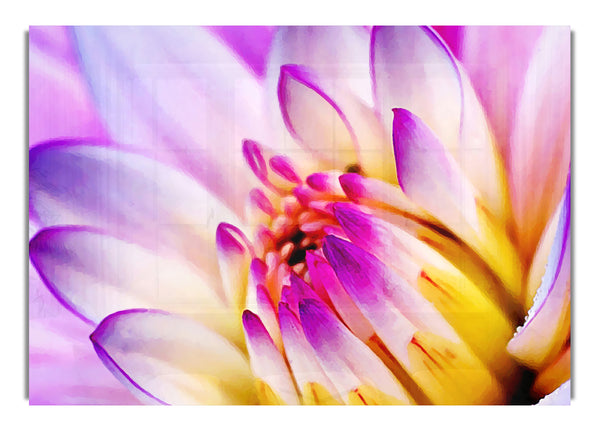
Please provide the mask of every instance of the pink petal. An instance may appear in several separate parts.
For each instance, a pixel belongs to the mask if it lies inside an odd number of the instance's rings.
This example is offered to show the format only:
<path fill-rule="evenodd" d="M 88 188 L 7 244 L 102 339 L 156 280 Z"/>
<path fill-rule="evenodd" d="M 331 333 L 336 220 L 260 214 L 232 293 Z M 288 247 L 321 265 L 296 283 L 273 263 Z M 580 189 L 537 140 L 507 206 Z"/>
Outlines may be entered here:
<path fill-rule="evenodd" d="M 235 54 L 239 55 L 258 77 L 264 77 L 266 70 L 266 62 L 275 28 L 267 26 L 214 26 L 208 28 L 228 44 Z"/>
<path fill-rule="evenodd" d="M 471 237 L 473 230 L 479 230 L 474 189 L 462 174 L 459 168 L 432 131 L 415 115 L 403 109 L 394 109 L 393 141 L 396 160 L 396 165 L 399 185 L 407 196 L 413 201 L 428 211 L 460 236 Z"/>
<path fill-rule="evenodd" d="M 289 132 L 302 146 L 319 159 L 338 169 L 342 169 L 346 166 L 357 161 L 357 138 L 347 118 L 338 106 L 318 85 L 311 71 L 303 67 L 292 65 L 283 65 L 281 69 L 278 90 L 279 101 L 283 118 Z"/>
<path fill-rule="evenodd" d="M 109 370 L 143 401 L 148 402 L 176 404 L 239 404 L 253 401 L 253 377 L 245 358 L 236 348 L 223 338 L 196 322 L 186 318 L 158 311 L 137 309 L 115 313 L 103 320 L 90 337 L 99 356 Z"/>
<path fill-rule="evenodd" d="M 223 323 L 225 316 L 234 317 L 229 314 L 218 288 L 220 282 L 216 274 L 199 270 L 185 261 L 157 255 L 142 247 L 99 232 L 93 228 L 72 226 L 43 229 L 30 241 L 30 259 L 52 294 L 69 310 L 88 323 L 98 323 L 107 315 L 128 308 L 158 308 L 186 314 L 201 320 L 211 327 L 224 330 Z"/>
<path fill-rule="evenodd" d="M 92 328 L 65 309 L 50 293 L 31 264 L 29 270 L 29 362 L 28 391 L 29 403 L 33 405 L 48 404 L 56 405 L 95 404 L 138 404 L 137 400 L 109 373 L 98 358 L 88 340 Z"/>
<path fill-rule="evenodd" d="M 295 379 L 301 391 L 303 391 L 306 384 L 315 382 L 324 386 L 327 391 L 340 401 L 341 400 L 335 388 L 319 364 L 318 360 L 312 348 L 306 339 L 303 332 L 301 323 L 296 316 L 285 303 L 280 303 L 279 308 L 279 320 L 286 356 L 287 357 Z"/>
<path fill-rule="evenodd" d="M 243 198 L 253 184 L 250 174 L 242 168 L 244 162 L 239 143 L 246 138 L 263 139 L 263 116 L 259 108 L 262 95 L 260 82 L 223 44 L 205 28 L 181 26 L 176 28 L 158 27 L 79 27 L 74 30 L 83 69 L 90 84 L 98 107 L 113 139 L 121 145 L 152 152 L 162 159 L 172 162 L 200 181 L 240 215 L 243 210 Z M 223 148 L 228 148 L 229 158 L 222 157 Z"/>
<path fill-rule="evenodd" d="M 91 137 L 101 139 L 106 138 L 106 133 L 93 104 L 92 98 L 76 62 L 75 52 L 67 29 L 63 27 L 31 27 L 29 33 L 29 146 L 45 140 L 66 137 Z"/>
<path fill-rule="evenodd" d="M 452 340 L 458 341 L 457 335 L 431 304 L 427 301 L 406 282 L 375 257 L 349 242 L 328 235 L 325 241 L 323 251 L 340 282 L 363 314 L 372 325 L 381 339 L 398 359 L 407 365 L 408 359 L 406 349 L 416 330 L 432 332 Z"/>
<path fill-rule="evenodd" d="M 507 347 L 508 351 L 519 360 L 536 370 L 542 367 L 552 360 L 562 350 L 570 335 L 570 312 L 571 298 L 570 294 L 571 272 L 571 237 L 570 233 L 571 209 L 570 181 L 568 181 L 556 234 L 550 253 L 545 273 L 523 327 L 518 329 L 517 333 L 509 343 Z"/>
<path fill-rule="evenodd" d="M 282 355 L 275 345 L 269 334 L 258 316 L 247 310 L 243 312 L 243 321 L 246 337 L 246 342 L 254 375 L 266 382 L 277 395 L 286 403 L 291 405 L 295 405 L 299 403 L 298 396 L 292 378 Z"/>
<path fill-rule="evenodd" d="M 313 348 L 324 370 L 336 388 L 338 393 L 345 396 L 354 389 L 363 384 L 369 385 L 408 403 L 408 397 L 406 393 L 390 371 L 372 351 L 346 328 L 325 305 L 315 300 L 308 299 L 300 303 L 300 317 L 306 338 Z"/>
<path fill-rule="evenodd" d="M 216 244 L 219 267 L 225 295 L 230 306 L 240 309 L 244 308 L 248 277 L 247 273 L 254 251 L 249 241 L 243 233 L 236 226 L 226 223 L 220 223 L 216 230 Z"/>
<path fill-rule="evenodd" d="M 98 227 L 120 238 L 131 240 L 163 255 L 175 251 L 197 264 L 211 269 L 216 264 L 215 255 L 211 250 L 214 243 L 214 231 L 219 221 L 228 221 L 239 225 L 239 219 L 206 190 L 186 175 L 144 156 L 95 145 L 88 145 L 76 142 L 51 142 L 31 149 L 29 163 L 30 214 L 44 226 L 60 224 L 90 225 Z"/>
<path fill-rule="evenodd" d="M 525 77 L 525 82 L 517 107 L 516 116 L 510 146 L 509 182 L 516 227 L 516 236 L 525 257 L 530 257 L 551 214 L 561 198 L 570 162 L 570 33 L 568 27 L 554 27 L 545 29 L 540 37 Z"/>
<path fill-rule="evenodd" d="M 495 135 L 497 145 L 505 163 L 509 161 L 509 138 L 517 115 L 516 110 L 517 103 L 525 81 L 525 75 L 537 41 L 543 29 L 535 26 L 468 26 L 459 28 L 461 34 L 457 39 L 461 39 L 458 47 L 451 37 L 451 42 L 454 47 L 453 51 L 464 66 L 483 105 Z M 447 31 L 444 38 L 448 42 Z"/>
<path fill-rule="evenodd" d="M 481 194 L 490 210 L 503 218 L 506 208 L 502 199 L 501 176 L 496 153 L 483 110 L 468 79 L 448 48 L 436 33 L 429 28 L 407 27 L 376 27 L 372 31 L 371 64 L 376 94 L 376 103 L 389 134 L 392 127 L 392 109 L 399 108 L 409 110 L 422 119 L 449 151 L 469 180 Z"/>

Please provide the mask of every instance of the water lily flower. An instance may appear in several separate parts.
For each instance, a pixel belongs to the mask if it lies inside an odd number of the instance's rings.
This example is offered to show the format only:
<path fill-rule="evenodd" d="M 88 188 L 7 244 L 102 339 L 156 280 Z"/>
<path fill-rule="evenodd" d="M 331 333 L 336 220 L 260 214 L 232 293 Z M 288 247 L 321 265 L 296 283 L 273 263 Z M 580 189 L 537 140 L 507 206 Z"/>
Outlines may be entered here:
<path fill-rule="evenodd" d="M 470 27 L 312 27 L 252 28 L 82 27 L 68 30 L 94 103 L 75 97 L 92 128 L 71 127 L 30 149 L 30 215 L 35 234 L 30 242 L 30 260 L 48 289 L 63 306 L 90 326 L 90 341 L 103 365 L 141 402 L 159 404 L 450 404 L 569 403 L 570 386 L 570 37 L 568 28 Z M 79 115 L 60 105 L 60 118 Z"/>

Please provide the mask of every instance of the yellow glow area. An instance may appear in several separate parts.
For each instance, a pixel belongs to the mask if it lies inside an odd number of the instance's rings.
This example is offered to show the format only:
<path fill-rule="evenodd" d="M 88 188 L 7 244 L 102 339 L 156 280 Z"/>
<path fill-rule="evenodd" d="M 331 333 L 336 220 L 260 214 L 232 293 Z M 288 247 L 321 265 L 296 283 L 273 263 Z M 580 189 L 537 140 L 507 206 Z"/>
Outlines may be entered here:
<path fill-rule="evenodd" d="M 348 403 L 351 405 L 407 405 L 407 403 L 384 393 L 368 385 L 362 385 L 348 393 Z"/>
<path fill-rule="evenodd" d="M 424 266 L 417 282 L 417 287 L 424 297 L 434 305 L 484 363 L 488 365 L 501 380 L 511 379 L 516 364 L 507 352 L 505 346 L 512 336 L 514 331 L 513 326 L 499 307 L 495 304 L 461 272 L 453 268 L 442 269 L 432 266 Z"/>
<path fill-rule="evenodd" d="M 255 379 L 255 386 L 258 398 L 260 404 L 265 405 L 285 405 L 285 402 L 280 398 L 266 382 L 261 379 Z"/>
<path fill-rule="evenodd" d="M 506 396 L 502 387 L 490 371 L 473 353 L 465 344 L 454 343 L 432 333 L 416 332 L 412 340 L 408 345 L 409 369 L 407 370 L 412 377 L 434 404 L 459 405 L 504 403 Z"/>
<path fill-rule="evenodd" d="M 302 396 L 303 404 L 308 405 L 341 405 L 341 403 L 336 400 L 324 386 L 318 383 L 314 382 L 309 382 L 304 385 L 302 392 Z"/>

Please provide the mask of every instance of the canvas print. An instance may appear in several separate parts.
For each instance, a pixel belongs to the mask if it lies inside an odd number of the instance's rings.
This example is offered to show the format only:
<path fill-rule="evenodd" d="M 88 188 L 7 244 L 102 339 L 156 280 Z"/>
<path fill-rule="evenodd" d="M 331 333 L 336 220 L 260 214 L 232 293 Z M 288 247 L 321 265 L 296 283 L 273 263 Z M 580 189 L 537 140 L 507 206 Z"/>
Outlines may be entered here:
<path fill-rule="evenodd" d="M 117 27 L 31 27 L 29 31 L 29 399 L 31 404 L 193 404 L 380 405 L 569 404 L 571 344 L 570 29 L 566 27 L 346 27 Z"/>

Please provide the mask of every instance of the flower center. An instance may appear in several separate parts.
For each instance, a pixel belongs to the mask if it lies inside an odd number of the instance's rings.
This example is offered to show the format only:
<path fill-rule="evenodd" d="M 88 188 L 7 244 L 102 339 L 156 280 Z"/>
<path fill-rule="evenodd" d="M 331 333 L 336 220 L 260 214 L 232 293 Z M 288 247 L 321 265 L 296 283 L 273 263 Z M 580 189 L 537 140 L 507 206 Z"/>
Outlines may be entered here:
<path fill-rule="evenodd" d="M 321 248 L 324 237 L 330 234 L 345 236 L 333 213 L 333 203 L 348 201 L 339 183 L 338 176 L 343 173 L 363 173 L 359 164 L 349 165 L 344 172 L 326 172 L 312 174 L 303 179 L 293 166 L 290 160 L 280 155 L 271 157 L 267 166 L 264 155 L 265 151 L 254 141 L 244 141 L 244 153 L 248 164 L 263 185 L 261 189 L 253 189 L 250 193 L 250 207 L 257 225 L 253 242 L 256 254 L 267 266 L 266 283 L 274 301 L 279 300 L 282 287 L 290 284 L 290 277 L 292 272 L 308 283 L 311 282 L 306 261 L 307 252 L 322 256 Z"/>

